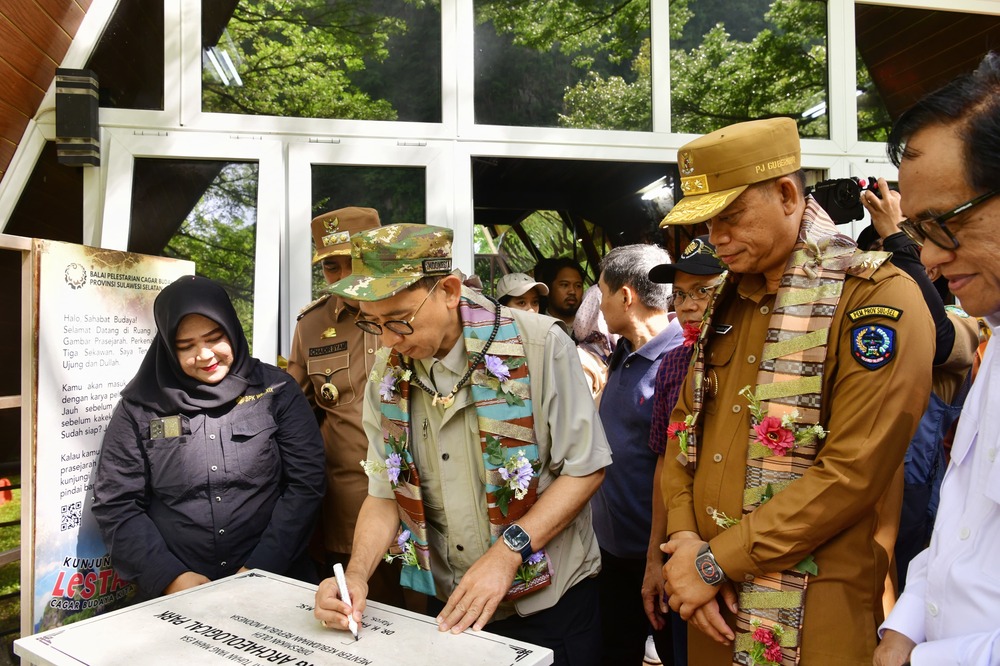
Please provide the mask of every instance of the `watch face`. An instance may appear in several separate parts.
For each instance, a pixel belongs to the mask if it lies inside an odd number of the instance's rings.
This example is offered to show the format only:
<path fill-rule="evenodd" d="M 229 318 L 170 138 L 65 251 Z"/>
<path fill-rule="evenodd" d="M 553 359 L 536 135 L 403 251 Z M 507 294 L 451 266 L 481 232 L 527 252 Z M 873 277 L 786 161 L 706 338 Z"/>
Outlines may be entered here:
<path fill-rule="evenodd" d="M 503 533 L 504 543 L 510 548 L 514 550 L 519 551 L 530 544 L 530 536 L 519 526 L 515 524 L 508 527 Z"/>

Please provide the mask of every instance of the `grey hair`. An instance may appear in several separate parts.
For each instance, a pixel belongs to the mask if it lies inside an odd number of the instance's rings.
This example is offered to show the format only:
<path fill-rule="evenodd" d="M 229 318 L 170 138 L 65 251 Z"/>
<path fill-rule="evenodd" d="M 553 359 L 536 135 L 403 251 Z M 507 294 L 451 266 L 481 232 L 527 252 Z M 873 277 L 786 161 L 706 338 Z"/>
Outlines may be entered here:
<path fill-rule="evenodd" d="M 601 261 L 601 277 L 613 293 L 627 285 L 634 290 L 640 302 L 648 308 L 660 311 L 668 311 L 672 284 L 655 283 L 649 279 L 649 272 L 654 266 L 672 262 L 669 252 L 658 246 L 647 244 L 635 244 L 613 248 Z"/>

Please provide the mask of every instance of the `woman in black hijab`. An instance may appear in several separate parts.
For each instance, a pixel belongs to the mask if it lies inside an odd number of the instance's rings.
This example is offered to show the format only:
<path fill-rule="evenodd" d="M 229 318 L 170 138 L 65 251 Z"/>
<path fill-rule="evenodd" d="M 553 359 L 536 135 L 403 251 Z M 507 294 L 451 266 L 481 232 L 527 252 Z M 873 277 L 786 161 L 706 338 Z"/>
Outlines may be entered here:
<path fill-rule="evenodd" d="M 324 490 L 324 448 L 316 420 L 297 384 L 284 372 L 250 356 L 248 344 L 228 295 L 217 283 L 205 278 L 186 275 L 166 287 L 154 301 L 157 332 L 135 377 L 125 388 L 105 434 L 95 482 L 93 511 L 118 575 L 137 583 L 143 598 L 172 593 L 247 569 L 258 568 L 280 574 L 309 578 L 305 549 Z"/>

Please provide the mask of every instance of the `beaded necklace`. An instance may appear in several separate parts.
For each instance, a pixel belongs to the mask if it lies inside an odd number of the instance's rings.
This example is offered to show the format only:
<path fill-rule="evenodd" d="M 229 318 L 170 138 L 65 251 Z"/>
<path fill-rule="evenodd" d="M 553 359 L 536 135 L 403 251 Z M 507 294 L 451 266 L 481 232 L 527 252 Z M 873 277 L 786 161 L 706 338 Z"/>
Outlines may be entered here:
<path fill-rule="evenodd" d="M 407 360 L 404 367 L 410 371 L 410 381 L 432 397 L 432 406 L 440 405 L 445 409 L 451 407 L 458 392 L 470 378 L 476 368 L 482 361 L 496 337 L 500 324 L 500 303 L 484 295 L 488 299 L 495 305 L 494 323 L 489 338 L 481 350 L 473 354 L 470 360 L 469 367 L 465 374 L 448 394 L 442 394 L 426 385 L 419 379 L 411 360 Z"/>

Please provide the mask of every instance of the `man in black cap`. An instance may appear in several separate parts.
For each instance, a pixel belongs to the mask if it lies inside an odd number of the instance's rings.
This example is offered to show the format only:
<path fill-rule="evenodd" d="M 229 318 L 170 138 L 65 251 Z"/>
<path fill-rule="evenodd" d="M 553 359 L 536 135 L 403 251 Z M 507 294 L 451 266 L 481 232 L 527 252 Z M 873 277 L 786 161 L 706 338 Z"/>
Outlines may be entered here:
<path fill-rule="evenodd" d="M 664 355 L 654 380 L 654 398 L 648 447 L 658 456 L 653 479 L 661 479 L 670 416 L 690 365 L 693 343 L 703 316 L 725 268 L 716 255 L 714 247 L 705 235 L 696 238 L 686 247 L 676 262 L 657 265 L 648 271 L 651 282 L 673 284 L 671 302 L 684 332 L 684 342 Z M 686 625 L 676 613 L 670 613 L 664 597 L 662 572 L 663 556 L 659 546 L 666 541 L 667 517 L 659 482 L 654 484 L 652 502 L 653 512 L 642 592 L 644 609 L 651 624 L 657 630 L 663 629 L 670 620 L 674 664 L 686 664 Z M 663 644 L 661 632 L 653 632 L 658 654 L 666 664 L 671 644 Z"/>

